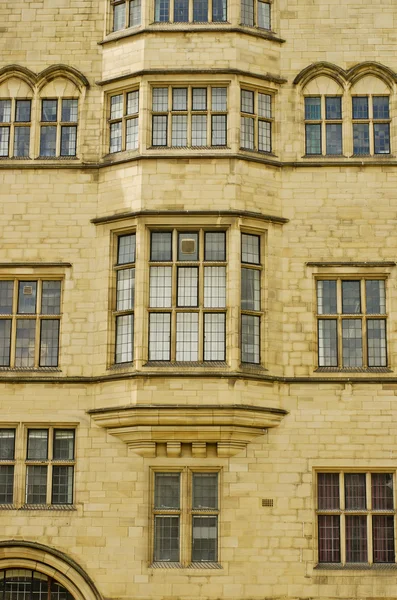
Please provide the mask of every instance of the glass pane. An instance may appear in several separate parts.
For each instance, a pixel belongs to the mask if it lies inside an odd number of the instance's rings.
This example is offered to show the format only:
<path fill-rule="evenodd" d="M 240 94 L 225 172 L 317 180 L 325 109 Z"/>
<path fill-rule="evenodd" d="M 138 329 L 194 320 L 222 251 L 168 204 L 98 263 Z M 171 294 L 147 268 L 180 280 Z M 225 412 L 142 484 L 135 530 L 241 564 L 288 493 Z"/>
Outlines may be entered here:
<path fill-rule="evenodd" d="M 212 21 L 215 22 L 225 22 L 227 19 L 227 4 L 226 0 L 212 0 Z"/>
<path fill-rule="evenodd" d="M 74 600 L 74 597 L 61 585 L 53 581 L 52 580 L 51 587 L 51 599 L 49 600 Z"/>
<path fill-rule="evenodd" d="M 188 22 L 189 3 L 188 0 L 174 0 L 174 22 Z"/>
<path fill-rule="evenodd" d="M 346 563 L 365 563 L 368 561 L 367 548 L 367 516 L 354 516 L 346 515 Z"/>
<path fill-rule="evenodd" d="M 46 504 L 47 476 L 47 466 L 29 465 L 26 470 L 26 504 Z"/>
<path fill-rule="evenodd" d="M 192 539 L 192 562 L 201 562 L 206 561 L 217 562 L 217 532 L 218 528 L 217 523 L 218 519 L 217 516 L 193 516 Z"/>
<path fill-rule="evenodd" d="M 340 519 L 339 515 L 318 515 L 319 557 L 319 563 L 340 563 Z"/>
<path fill-rule="evenodd" d="M 129 25 L 130 27 L 139 26 L 141 23 L 141 0 L 130 0 L 129 13 Z"/>
<path fill-rule="evenodd" d="M 321 120 L 321 97 L 305 97 L 305 120 Z"/>
<path fill-rule="evenodd" d="M 154 544 L 154 561 L 162 561 L 179 562 L 179 516 L 156 516 L 155 519 Z"/>
<path fill-rule="evenodd" d="M 116 310 L 119 311 L 133 309 L 134 305 L 135 281 L 135 268 L 127 268 L 129 269 L 118 270 L 117 273 Z"/>
<path fill-rule="evenodd" d="M 117 264 L 121 265 L 135 262 L 136 240 L 136 234 L 127 234 L 129 235 L 120 236 L 118 239 L 118 255 Z"/>
<path fill-rule="evenodd" d="M 368 102 L 368 96 L 363 97 L 353 97 L 352 99 L 353 115 L 353 119 L 369 119 Z"/>
<path fill-rule="evenodd" d="M 260 311 L 260 271 L 252 269 L 243 268 L 241 272 L 241 310 Z"/>
<path fill-rule="evenodd" d="M 152 146 L 167 146 L 167 121 L 168 117 L 159 115 L 153 115 L 152 134 Z"/>
<path fill-rule="evenodd" d="M 124 28 L 125 28 L 125 3 L 121 3 L 123 4 L 118 4 L 113 6 L 113 31 L 118 31 Z"/>
<path fill-rule="evenodd" d="M 42 114 L 41 118 L 42 122 L 57 122 L 57 99 L 51 100 L 42 100 Z"/>
<path fill-rule="evenodd" d="M 20 281 L 18 288 L 18 314 L 35 314 L 36 312 L 37 283 L 37 281 Z"/>
<path fill-rule="evenodd" d="M 224 308 L 226 305 L 226 267 L 204 267 L 204 307 L 209 308 Z"/>
<path fill-rule="evenodd" d="M 74 460 L 74 430 L 65 430 L 57 429 L 54 430 L 53 451 L 53 460 Z"/>
<path fill-rule="evenodd" d="M 212 111 L 217 112 L 225 112 L 227 109 L 227 88 L 211 87 L 212 97 Z"/>
<path fill-rule="evenodd" d="M 76 156 L 77 134 L 77 126 L 61 126 L 61 148 L 60 152 L 61 156 Z"/>
<path fill-rule="evenodd" d="M 366 477 L 364 473 L 357 474 L 353 473 L 346 473 L 344 478 L 345 480 L 345 508 L 348 510 L 366 510 Z"/>
<path fill-rule="evenodd" d="M 373 559 L 374 563 L 395 563 L 394 524 L 394 516 L 379 516 L 372 516 L 373 530 Z"/>
<path fill-rule="evenodd" d="M 343 367 L 363 367 L 362 348 L 362 322 L 358 319 L 352 319 L 350 320 L 342 319 L 342 341 L 343 363 Z"/>
<path fill-rule="evenodd" d="M 392 473 L 372 473 L 371 476 L 372 510 L 393 510 L 393 477 Z"/>
<path fill-rule="evenodd" d="M 62 122 L 67 123 L 77 123 L 78 119 L 78 99 L 62 99 L 62 111 L 61 118 Z"/>
<path fill-rule="evenodd" d="M 187 147 L 187 115 L 172 115 L 172 130 L 171 145 L 177 147 Z"/>
<path fill-rule="evenodd" d="M 259 1 L 257 4 L 257 24 L 259 28 L 270 29 L 270 4 L 268 3 Z"/>
<path fill-rule="evenodd" d="M 361 292 L 360 288 L 361 282 L 359 281 L 342 281 L 342 314 L 361 314 Z"/>
<path fill-rule="evenodd" d="M 40 156 L 56 156 L 56 137 L 57 127 L 48 126 L 46 127 L 41 127 L 40 138 Z"/>
<path fill-rule="evenodd" d="M 226 317 L 224 313 L 218 314 L 216 313 L 212 314 L 206 313 L 204 316 L 204 361 L 224 361 L 226 356 L 226 330 L 225 325 Z"/>
<path fill-rule="evenodd" d="M 15 122 L 30 122 L 31 118 L 31 100 L 16 100 L 16 111 Z"/>
<path fill-rule="evenodd" d="M 168 88 L 153 88 L 153 104 L 152 108 L 154 112 L 168 112 Z"/>
<path fill-rule="evenodd" d="M 197 115 L 193 114 L 191 118 L 192 118 L 192 147 L 202 147 L 207 145 L 207 115 Z"/>
<path fill-rule="evenodd" d="M 212 115 L 211 120 L 211 128 L 212 126 L 211 134 L 211 146 L 225 146 L 227 138 L 226 119 L 226 115 Z"/>
<path fill-rule="evenodd" d="M 116 343 L 115 362 L 118 363 L 131 362 L 133 359 L 133 347 L 134 325 L 134 315 L 131 314 L 127 315 L 116 317 Z"/>
<path fill-rule="evenodd" d="M 375 154 L 390 154 L 390 127 L 389 123 L 375 123 L 374 126 L 374 150 Z"/>
<path fill-rule="evenodd" d="M 0 460 L 14 460 L 15 444 L 15 429 L 0 429 Z"/>
<path fill-rule="evenodd" d="M 127 94 L 127 115 L 132 115 L 138 113 L 139 109 L 139 91 L 137 90 Z"/>
<path fill-rule="evenodd" d="M 241 148 L 252 150 L 254 149 L 254 118 L 241 117 L 241 131 L 240 144 Z"/>
<path fill-rule="evenodd" d="M 60 305 L 61 285 L 61 281 L 42 281 L 42 292 L 41 313 L 46 315 L 50 314 L 59 315 L 60 313 Z"/>
<path fill-rule="evenodd" d="M 172 110 L 181 111 L 187 111 L 187 88 L 172 88 Z"/>
<path fill-rule="evenodd" d="M 134 150 L 138 148 L 138 120 L 139 119 L 136 118 L 127 120 L 126 127 L 126 150 Z"/>
<path fill-rule="evenodd" d="M 318 473 L 318 477 L 317 481 L 318 487 L 318 510 L 338 510 L 340 506 L 339 479 L 339 473 Z"/>
<path fill-rule="evenodd" d="M 385 96 L 373 96 L 373 119 L 389 119 L 390 116 L 389 111 L 389 97 Z"/>
<path fill-rule="evenodd" d="M 158 510 L 161 509 L 180 509 L 180 473 L 155 473 L 155 495 L 154 508 Z"/>
<path fill-rule="evenodd" d="M 204 261 L 226 261 L 226 232 L 205 232 Z"/>
<path fill-rule="evenodd" d="M 330 120 L 342 119 L 342 101 L 341 97 L 325 97 L 326 119 Z"/>
<path fill-rule="evenodd" d="M 272 148 L 271 147 L 271 123 L 264 121 L 258 120 L 258 150 L 264 152 L 271 152 Z"/>
<path fill-rule="evenodd" d="M 241 111 L 247 113 L 253 114 L 254 112 L 254 93 L 253 91 L 245 90 L 241 90 Z"/>
<path fill-rule="evenodd" d="M 14 465 L 0 465 L 0 504 L 13 504 L 14 473 Z"/>
<path fill-rule="evenodd" d="M 168 22 L 169 20 L 169 0 L 155 0 L 155 19 L 154 17 L 155 22 Z"/>
<path fill-rule="evenodd" d="M 385 297 L 385 280 L 366 280 L 365 284 L 366 286 L 366 314 L 386 314 Z"/>
<path fill-rule="evenodd" d="M 193 22 L 208 22 L 208 0 L 193 0 Z"/>
<path fill-rule="evenodd" d="M 172 305 L 172 267 L 150 267 L 150 298 L 149 305 L 153 308 L 170 308 Z"/>
<path fill-rule="evenodd" d="M 353 153 L 356 155 L 369 155 L 369 124 L 361 124 L 353 123 Z"/>
<path fill-rule="evenodd" d="M 123 115 L 123 96 L 121 93 L 120 95 L 112 96 L 111 99 L 110 115 L 110 119 L 121 119 Z"/>
<path fill-rule="evenodd" d="M 317 282 L 317 298 L 318 314 L 337 314 L 337 303 L 336 284 L 336 280 L 323 280 Z"/>
<path fill-rule="evenodd" d="M 177 313 L 176 324 L 176 361 L 188 361 L 193 362 L 198 360 L 198 342 L 199 338 L 198 327 L 198 313 Z"/>
<path fill-rule="evenodd" d="M 386 320 L 372 319 L 367 321 L 367 334 L 368 356 L 368 367 L 383 367 L 387 366 L 386 334 Z"/>
<path fill-rule="evenodd" d="M 14 134 L 14 157 L 29 157 L 30 141 L 30 127 L 15 127 Z"/>
<path fill-rule="evenodd" d="M 318 351 L 319 367 L 338 367 L 337 346 L 337 320 L 326 320 L 320 319 L 318 323 Z"/>
<path fill-rule="evenodd" d="M 326 124 L 326 154 L 331 155 L 342 155 L 342 124 Z"/>
<path fill-rule="evenodd" d="M 11 337 L 11 320 L 7 319 L 8 320 L 0 320 L 0 366 L 10 366 L 10 359 Z"/>
<path fill-rule="evenodd" d="M 254 26 L 254 0 L 241 0 L 241 22 L 243 25 L 250 26 Z"/>
<path fill-rule="evenodd" d="M 206 110 L 207 108 L 207 89 L 205 88 L 193 88 L 192 91 L 192 110 Z"/>
<path fill-rule="evenodd" d="M 48 456 L 48 430 L 44 429 L 33 429 L 28 431 L 27 458 L 29 460 L 46 460 Z"/>
<path fill-rule="evenodd" d="M 172 261 L 172 232 L 151 232 L 151 261 Z"/>
<path fill-rule="evenodd" d="M 8 156 L 9 152 L 9 144 L 10 128 L 8 127 L 0 127 L 0 156 Z"/>
<path fill-rule="evenodd" d="M 171 315 L 168 313 L 150 313 L 149 318 L 149 360 L 170 361 L 170 346 L 171 324 Z"/>
<path fill-rule="evenodd" d="M 14 285 L 13 281 L 0 281 L 0 314 L 12 314 L 13 295 L 13 291 Z"/>
<path fill-rule="evenodd" d="M 260 361 L 260 317 L 248 315 L 241 315 L 241 358 L 242 362 L 258 364 Z"/>
<path fill-rule="evenodd" d="M 199 248 L 198 247 L 198 232 L 188 232 L 184 233 L 178 232 L 178 261 L 197 261 Z"/>
<path fill-rule="evenodd" d="M 180 307 L 194 307 L 198 306 L 198 267 L 179 267 L 178 270 L 177 297 L 177 305 Z"/>
<path fill-rule="evenodd" d="M 59 320 L 46 319 L 41 321 L 40 350 L 40 366 L 50 367 L 54 367 L 58 366 L 59 336 L 59 327 L 60 323 Z"/>
<path fill-rule="evenodd" d="M 321 147 L 321 124 L 306 124 L 305 128 L 306 132 L 306 149 L 305 151 L 307 155 L 321 155 L 322 152 Z"/>
<path fill-rule="evenodd" d="M 35 347 L 35 338 L 36 320 L 19 319 L 17 320 L 16 339 L 15 366 L 18 367 L 34 367 Z"/>
<path fill-rule="evenodd" d="M 241 236 L 241 240 L 242 262 L 245 263 L 256 264 L 260 264 L 260 237 L 255 235 L 245 234 L 243 233 Z"/>
<path fill-rule="evenodd" d="M 110 145 L 109 152 L 111 153 L 116 152 L 120 152 L 122 149 L 122 123 L 120 122 L 110 124 Z"/>
<path fill-rule="evenodd" d="M 54 465 L 52 471 L 52 504 L 58 505 L 59 504 L 64 505 L 73 504 L 73 482 L 74 466 L 64 466 Z"/>
<path fill-rule="evenodd" d="M 193 495 L 192 506 L 193 510 L 202 509 L 218 509 L 218 473 L 193 473 Z"/>
<path fill-rule="evenodd" d="M 258 93 L 258 116 L 268 118 L 270 119 L 272 115 L 272 104 L 271 99 L 272 99 L 271 95 Z"/>
<path fill-rule="evenodd" d="M 7 123 L 11 122 L 11 100 L 0 100 L 0 123 Z"/>

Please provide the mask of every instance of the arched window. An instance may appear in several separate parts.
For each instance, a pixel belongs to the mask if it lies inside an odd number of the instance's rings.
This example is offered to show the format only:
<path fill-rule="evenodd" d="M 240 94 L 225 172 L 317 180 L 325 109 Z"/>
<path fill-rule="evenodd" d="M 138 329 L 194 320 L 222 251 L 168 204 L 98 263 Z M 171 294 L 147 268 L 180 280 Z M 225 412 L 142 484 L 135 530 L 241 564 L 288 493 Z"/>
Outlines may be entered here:
<path fill-rule="evenodd" d="M 52 578 L 44 574 L 35 571 L 23 569 L 7 569 L 0 572 L 0 600 L 4 600 L 12 598 L 12 600 L 75 600 L 71 593 L 63 586 Z"/>

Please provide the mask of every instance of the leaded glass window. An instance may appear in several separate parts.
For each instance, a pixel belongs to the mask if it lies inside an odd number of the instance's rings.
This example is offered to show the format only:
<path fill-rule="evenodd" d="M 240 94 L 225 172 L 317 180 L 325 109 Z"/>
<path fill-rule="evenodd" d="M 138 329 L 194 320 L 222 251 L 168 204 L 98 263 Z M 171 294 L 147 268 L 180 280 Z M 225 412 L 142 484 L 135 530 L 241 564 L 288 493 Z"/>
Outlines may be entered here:
<path fill-rule="evenodd" d="M 314 97 L 305 97 L 305 155 L 342 155 L 343 151 L 342 136 L 342 96 L 316 96 Z"/>
<path fill-rule="evenodd" d="M 139 145 L 139 90 L 132 90 L 134 91 L 121 92 L 110 97 L 109 134 L 109 152 L 112 153 L 128 150 L 137 150 Z"/>
<path fill-rule="evenodd" d="M 116 283 L 115 306 L 115 330 L 116 334 L 115 349 L 115 363 L 132 363 L 134 355 L 134 316 L 135 294 L 135 268 L 136 246 L 136 233 L 129 234 L 121 235 L 117 238 L 117 262 L 115 267 Z"/>
<path fill-rule="evenodd" d="M 40 145 L 40 157 L 52 158 L 59 157 L 76 157 L 77 148 L 78 99 L 70 98 L 57 98 L 55 99 L 41 99 L 41 106 Z"/>

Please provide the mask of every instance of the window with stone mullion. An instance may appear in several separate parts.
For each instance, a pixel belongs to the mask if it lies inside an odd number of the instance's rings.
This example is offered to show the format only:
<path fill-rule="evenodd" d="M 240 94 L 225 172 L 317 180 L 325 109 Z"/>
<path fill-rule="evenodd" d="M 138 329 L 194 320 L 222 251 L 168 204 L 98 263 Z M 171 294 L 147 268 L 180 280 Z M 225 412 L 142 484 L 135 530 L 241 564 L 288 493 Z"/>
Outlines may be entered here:
<path fill-rule="evenodd" d="M 241 235 L 241 363 L 247 363 L 260 364 L 261 360 L 261 354 L 260 350 L 261 342 L 261 263 L 260 236 L 243 233 Z"/>
<path fill-rule="evenodd" d="M 113 16 L 112 31 L 118 31 L 128 27 L 135 27 L 141 25 L 141 0 L 112 0 L 111 3 Z"/>
<path fill-rule="evenodd" d="M 115 297 L 115 364 L 132 363 L 134 356 L 134 315 L 135 293 L 135 264 L 136 242 L 136 235 L 133 233 L 124 235 L 118 237 L 117 244 L 117 263 L 115 267 L 116 286 Z"/>
<path fill-rule="evenodd" d="M 31 112 L 31 99 L 10 99 L 0 99 L 0 157 L 29 158 L 30 148 Z"/>

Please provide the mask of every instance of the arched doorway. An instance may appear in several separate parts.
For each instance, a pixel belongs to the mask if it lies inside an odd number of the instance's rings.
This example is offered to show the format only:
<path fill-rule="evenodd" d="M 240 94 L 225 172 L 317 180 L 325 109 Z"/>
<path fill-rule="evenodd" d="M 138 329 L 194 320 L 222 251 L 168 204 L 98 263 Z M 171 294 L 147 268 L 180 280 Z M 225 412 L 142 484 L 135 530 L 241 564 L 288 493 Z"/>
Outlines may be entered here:
<path fill-rule="evenodd" d="M 0 600 L 75 600 L 71 593 L 62 585 L 53 578 L 37 571 L 33 571 L 26 569 L 5 569 L 0 572 Z"/>

